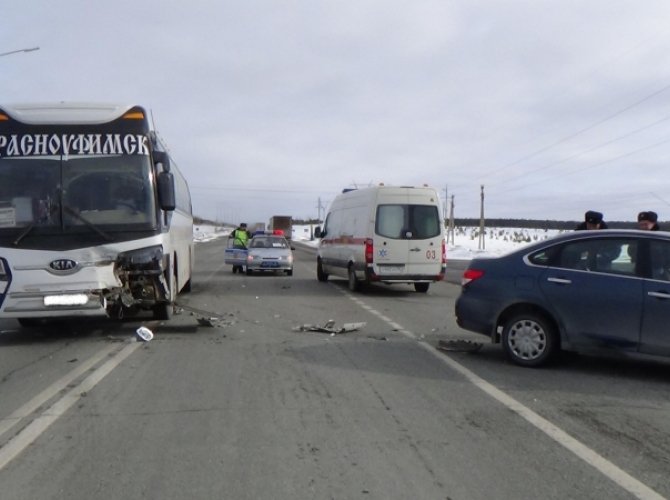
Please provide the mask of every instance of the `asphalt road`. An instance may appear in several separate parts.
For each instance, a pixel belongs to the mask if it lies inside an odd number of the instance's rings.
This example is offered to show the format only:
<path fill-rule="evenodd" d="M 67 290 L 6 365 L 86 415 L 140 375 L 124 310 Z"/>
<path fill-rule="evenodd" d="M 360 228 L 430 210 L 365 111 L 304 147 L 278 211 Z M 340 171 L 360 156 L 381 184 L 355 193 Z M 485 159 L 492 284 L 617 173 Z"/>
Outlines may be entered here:
<path fill-rule="evenodd" d="M 613 499 L 670 497 L 670 363 L 661 361 L 608 359 L 566 355 L 548 369 L 523 369 L 505 362 L 499 346 L 486 344 L 477 352 L 443 352 L 434 348 L 440 340 L 483 340 L 456 327 L 452 307 L 460 288 L 450 282 L 433 285 L 425 295 L 408 286 L 375 286 L 357 295 L 347 292 L 345 280 L 316 281 L 314 251 L 298 247 L 294 275 L 235 275 L 223 263 L 223 240 L 199 244 L 192 293 L 179 297 L 184 311 L 161 325 L 141 317 L 122 322 L 78 322 L 28 330 L 11 321 L 0 321 L 0 482 L 2 499 L 91 498 L 370 499 Z M 302 325 L 320 325 L 365 322 L 360 330 L 335 335 L 298 329 Z M 132 342 L 134 329 L 145 324 L 156 334 L 151 342 Z M 197 319 L 215 317 L 207 327 Z"/>

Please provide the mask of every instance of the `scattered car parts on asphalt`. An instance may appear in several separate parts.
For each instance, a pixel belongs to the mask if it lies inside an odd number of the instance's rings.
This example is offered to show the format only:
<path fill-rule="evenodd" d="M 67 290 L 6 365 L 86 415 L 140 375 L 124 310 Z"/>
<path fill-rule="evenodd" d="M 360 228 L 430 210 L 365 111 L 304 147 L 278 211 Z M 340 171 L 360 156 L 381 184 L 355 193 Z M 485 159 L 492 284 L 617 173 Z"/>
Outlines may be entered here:
<path fill-rule="evenodd" d="M 328 320 L 324 325 L 304 324 L 292 329 L 295 331 L 307 331 L 327 333 L 332 334 L 332 335 L 346 333 L 358 330 L 366 326 L 367 322 L 345 323 L 340 327 L 336 326 L 335 320 Z"/>

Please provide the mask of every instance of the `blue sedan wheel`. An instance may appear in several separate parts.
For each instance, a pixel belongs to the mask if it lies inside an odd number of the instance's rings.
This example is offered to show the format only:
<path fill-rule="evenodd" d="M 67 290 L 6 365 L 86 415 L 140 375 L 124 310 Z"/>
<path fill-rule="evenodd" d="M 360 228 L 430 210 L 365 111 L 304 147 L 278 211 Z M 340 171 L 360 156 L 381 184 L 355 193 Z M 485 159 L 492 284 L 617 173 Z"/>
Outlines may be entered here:
<path fill-rule="evenodd" d="M 504 325 L 502 336 L 502 342 L 505 353 L 510 360 L 519 365 L 531 367 L 540 366 L 549 360 L 557 349 L 557 339 L 554 327 L 542 316 L 535 313 L 529 312 L 515 315 Z"/>

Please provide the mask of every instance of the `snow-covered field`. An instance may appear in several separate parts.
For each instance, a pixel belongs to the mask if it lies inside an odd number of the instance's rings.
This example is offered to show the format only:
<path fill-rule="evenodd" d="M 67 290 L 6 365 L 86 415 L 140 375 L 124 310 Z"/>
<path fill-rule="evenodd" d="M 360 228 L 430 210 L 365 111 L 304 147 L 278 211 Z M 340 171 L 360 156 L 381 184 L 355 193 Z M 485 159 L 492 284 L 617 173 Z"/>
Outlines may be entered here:
<path fill-rule="evenodd" d="M 449 240 L 447 247 L 447 257 L 455 259 L 469 259 L 480 256 L 492 256 L 501 255 L 509 251 L 529 243 L 540 241 L 558 235 L 562 231 L 554 230 L 499 228 L 485 228 L 484 248 L 480 249 L 478 228 L 466 227 L 456 227 L 453 236 L 453 243 Z M 233 228 L 208 225 L 194 225 L 194 237 L 197 243 L 217 238 L 227 236 Z M 319 241 L 310 239 L 314 228 L 309 226 L 295 225 L 293 229 L 292 239 L 316 246 Z"/>
<path fill-rule="evenodd" d="M 457 259 L 469 259 L 482 256 L 494 256 L 501 255 L 522 246 L 554 237 L 564 231 L 556 230 L 531 229 L 523 228 L 485 228 L 483 249 L 480 249 L 479 238 L 479 228 L 465 227 L 456 227 L 453 236 L 453 243 L 449 237 L 447 248 L 447 257 Z"/>

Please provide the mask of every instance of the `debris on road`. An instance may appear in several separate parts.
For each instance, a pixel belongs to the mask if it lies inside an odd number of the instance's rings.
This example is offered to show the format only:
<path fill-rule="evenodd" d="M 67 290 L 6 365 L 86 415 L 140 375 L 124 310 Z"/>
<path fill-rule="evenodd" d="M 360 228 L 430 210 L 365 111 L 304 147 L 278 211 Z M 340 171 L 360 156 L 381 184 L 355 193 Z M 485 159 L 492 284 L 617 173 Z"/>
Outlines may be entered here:
<path fill-rule="evenodd" d="M 178 303 L 176 306 L 183 310 L 186 310 L 190 312 L 191 316 L 195 316 L 197 321 L 200 326 L 213 327 L 229 326 L 235 322 L 231 320 L 227 321 L 223 319 L 223 315 L 214 312 L 196 308 L 186 304 Z M 234 316 L 231 312 L 227 316 Z"/>
<path fill-rule="evenodd" d="M 449 352 L 477 352 L 483 347 L 483 343 L 462 339 L 455 339 L 451 340 L 439 340 L 438 343 L 437 349 L 442 351 Z"/>
<path fill-rule="evenodd" d="M 328 320 L 324 325 L 304 324 L 292 329 L 295 331 L 311 331 L 315 332 L 328 333 L 332 335 L 337 334 L 345 333 L 358 330 L 366 326 L 367 322 L 345 323 L 340 327 L 336 326 L 335 320 Z"/>
<path fill-rule="evenodd" d="M 147 342 L 153 339 L 153 332 L 147 328 L 143 326 L 139 327 L 136 331 L 137 336 L 142 340 Z"/>
<path fill-rule="evenodd" d="M 215 317 L 199 317 L 198 316 L 197 321 L 200 326 L 214 327 L 218 325 L 219 318 Z"/>

